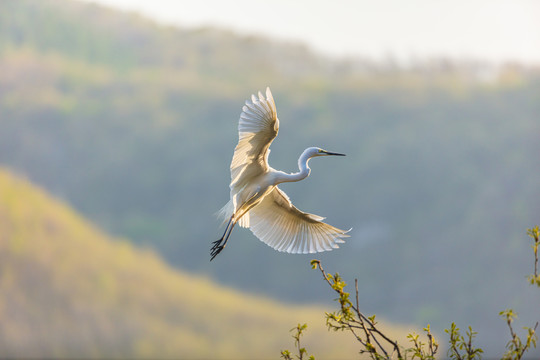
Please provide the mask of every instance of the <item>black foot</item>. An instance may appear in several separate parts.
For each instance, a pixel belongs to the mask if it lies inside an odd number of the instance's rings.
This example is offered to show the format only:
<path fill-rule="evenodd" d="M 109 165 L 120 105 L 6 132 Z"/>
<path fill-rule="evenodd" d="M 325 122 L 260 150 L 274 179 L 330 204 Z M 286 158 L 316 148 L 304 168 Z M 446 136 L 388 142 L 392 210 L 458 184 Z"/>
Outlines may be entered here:
<path fill-rule="evenodd" d="M 223 242 L 223 238 L 222 238 L 218 240 L 211 243 L 214 244 L 211 249 L 210 256 L 211 254 L 211 258 L 210 261 L 211 261 L 222 251 L 225 246 L 220 244 Z"/>

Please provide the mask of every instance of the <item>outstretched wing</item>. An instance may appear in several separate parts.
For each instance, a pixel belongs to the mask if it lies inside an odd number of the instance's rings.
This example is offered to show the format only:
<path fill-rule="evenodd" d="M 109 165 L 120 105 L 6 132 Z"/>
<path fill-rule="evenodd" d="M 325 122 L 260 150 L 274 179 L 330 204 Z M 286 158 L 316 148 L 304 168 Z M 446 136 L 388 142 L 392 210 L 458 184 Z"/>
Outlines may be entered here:
<path fill-rule="evenodd" d="M 239 141 L 236 147 L 230 167 L 231 173 L 231 190 L 235 188 L 240 189 L 245 185 L 244 182 L 268 170 L 268 157 L 270 144 L 277 135 L 279 127 L 279 122 L 274 101 L 270 89 L 266 88 L 266 99 L 259 91 L 258 96 L 252 95 L 251 100 L 247 100 L 240 116 L 238 127 L 239 135 Z"/>
<path fill-rule="evenodd" d="M 250 230 L 262 241 L 276 250 L 291 253 L 313 253 L 331 250 L 339 247 L 337 243 L 344 243 L 343 238 L 348 237 L 347 232 L 322 222 L 325 218 L 300 211 L 293 205 L 287 195 L 276 186 L 273 191 L 268 195 L 257 205 L 249 211 L 250 219 Z"/>

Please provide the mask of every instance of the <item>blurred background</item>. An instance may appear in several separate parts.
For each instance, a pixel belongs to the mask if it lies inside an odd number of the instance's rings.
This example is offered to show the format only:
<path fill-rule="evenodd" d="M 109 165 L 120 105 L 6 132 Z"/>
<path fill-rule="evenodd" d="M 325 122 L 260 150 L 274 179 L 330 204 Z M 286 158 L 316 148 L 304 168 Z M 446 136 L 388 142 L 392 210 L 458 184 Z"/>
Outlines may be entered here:
<path fill-rule="evenodd" d="M 510 335 L 498 312 L 511 307 L 519 316 L 514 327 L 533 326 L 540 318 L 540 292 L 527 284 L 526 276 L 534 271 L 534 259 L 526 229 L 540 223 L 540 27 L 538 1 L 368 1 L 297 2 L 122 0 L 1 0 L 0 9 L 0 357 L 173 358 L 277 358 L 281 349 L 294 347 L 288 331 L 299 322 L 309 323 L 304 346 L 320 358 L 354 358 L 358 350 L 351 336 L 326 333 L 323 313 L 332 309 L 334 295 L 308 263 L 316 257 L 329 272 L 340 272 L 349 284 L 359 279 L 360 306 L 366 314 L 376 314 L 396 337 L 429 324 L 444 345 L 444 331 L 453 321 L 462 329 L 472 326 L 488 358 L 501 356 Z M 223 231 L 214 214 L 229 200 L 229 165 L 237 138 L 237 122 L 244 100 L 270 85 L 282 125 L 269 158 L 273 168 L 295 172 L 298 157 L 306 147 L 315 146 L 348 154 L 345 158 L 312 160 L 312 176 L 301 183 L 281 186 L 299 209 L 323 216 L 334 226 L 352 229 L 350 238 L 340 249 L 327 253 L 296 256 L 275 252 L 244 229 L 236 228 L 226 250 L 210 263 L 209 246 Z"/>

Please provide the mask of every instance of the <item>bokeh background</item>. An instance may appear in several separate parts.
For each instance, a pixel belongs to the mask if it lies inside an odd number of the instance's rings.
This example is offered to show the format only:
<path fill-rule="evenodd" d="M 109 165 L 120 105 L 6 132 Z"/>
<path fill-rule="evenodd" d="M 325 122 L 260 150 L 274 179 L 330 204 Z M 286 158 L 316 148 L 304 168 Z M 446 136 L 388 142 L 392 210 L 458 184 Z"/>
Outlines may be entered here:
<path fill-rule="evenodd" d="M 278 358 L 280 350 L 294 347 L 288 330 L 300 322 L 309 324 L 304 345 L 320 358 L 354 358 L 358 350 L 351 336 L 325 332 L 324 311 L 332 310 L 334 295 L 308 261 L 318 258 L 329 272 L 340 272 L 349 283 L 358 280 L 363 312 L 377 315 L 396 338 L 430 324 L 442 345 L 451 322 L 479 331 L 476 340 L 488 357 L 501 356 L 510 337 L 499 311 L 512 307 L 519 315 L 515 328 L 534 325 L 540 318 L 540 292 L 527 284 L 526 276 L 533 272 L 534 260 L 526 230 L 540 222 L 540 41 L 539 4 L 534 1 L 382 1 L 286 2 L 148 1 L 0 0 L 0 343 L 0 357 L 171 358 Z M 301 183 L 281 186 L 300 209 L 327 217 L 328 222 L 340 228 L 353 228 L 346 244 L 329 253 L 294 256 L 275 252 L 244 229 L 236 229 L 225 251 L 209 263 L 209 244 L 222 234 L 214 213 L 228 201 L 229 165 L 237 138 L 237 120 L 245 99 L 268 86 L 272 89 L 281 122 L 280 134 L 271 147 L 270 165 L 288 172 L 296 171 L 297 158 L 305 147 L 318 146 L 348 155 L 344 157 L 312 160 L 312 175 Z"/>

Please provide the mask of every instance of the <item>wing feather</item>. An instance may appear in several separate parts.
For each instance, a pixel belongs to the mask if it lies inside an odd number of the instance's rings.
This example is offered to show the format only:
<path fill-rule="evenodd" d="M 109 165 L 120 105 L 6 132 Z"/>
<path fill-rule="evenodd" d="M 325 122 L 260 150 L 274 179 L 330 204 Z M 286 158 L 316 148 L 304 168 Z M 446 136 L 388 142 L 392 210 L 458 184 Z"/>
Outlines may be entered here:
<path fill-rule="evenodd" d="M 267 159 L 270 145 L 277 135 L 279 127 L 279 122 L 274 101 L 270 89 L 266 88 L 266 99 L 259 91 L 258 96 L 252 95 L 251 100 L 247 100 L 240 116 L 238 126 L 239 136 L 239 140 L 234 153 L 230 168 L 231 172 L 231 190 L 239 190 L 244 186 L 246 181 L 268 170 L 269 168 Z"/>
<path fill-rule="evenodd" d="M 322 217 L 300 211 L 291 202 L 287 195 L 276 186 L 259 204 L 249 211 L 250 217 L 250 230 L 262 241 L 276 250 L 291 253 L 312 253 L 331 250 L 338 247 L 337 243 L 343 243 L 348 231 L 341 230 L 323 222 Z"/>

